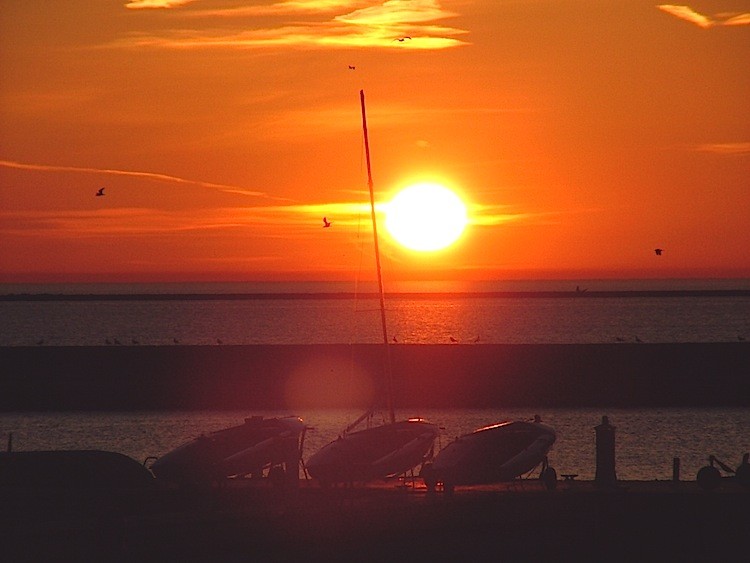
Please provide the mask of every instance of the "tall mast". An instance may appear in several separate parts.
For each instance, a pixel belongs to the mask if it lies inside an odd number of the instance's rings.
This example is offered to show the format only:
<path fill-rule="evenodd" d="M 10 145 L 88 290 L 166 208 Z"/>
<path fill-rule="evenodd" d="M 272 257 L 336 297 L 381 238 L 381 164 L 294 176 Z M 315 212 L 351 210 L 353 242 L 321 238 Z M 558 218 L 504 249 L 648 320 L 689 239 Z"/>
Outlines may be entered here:
<path fill-rule="evenodd" d="M 378 233 L 377 228 L 373 183 L 372 177 L 366 116 L 364 91 L 360 89 L 360 97 L 365 150 L 369 192 L 371 207 L 371 215 L 373 230 L 374 247 L 379 295 L 383 341 L 385 350 L 386 392 L 387 407 L 389 412 L 390 423 L 395 423 L 395 412 L 393 398 L 393 380 L 391 366 L 391 360 L 386 321 L 384 293 L 381 270 Z"/>

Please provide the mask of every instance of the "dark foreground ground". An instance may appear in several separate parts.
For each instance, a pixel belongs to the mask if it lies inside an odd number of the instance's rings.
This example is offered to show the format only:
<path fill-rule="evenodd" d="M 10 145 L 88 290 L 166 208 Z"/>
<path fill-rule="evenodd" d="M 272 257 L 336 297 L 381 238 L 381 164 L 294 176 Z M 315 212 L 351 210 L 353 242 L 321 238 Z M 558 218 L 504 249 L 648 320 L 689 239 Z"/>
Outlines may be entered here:
<path fill-rule="evenodd" d="M 27 410 L 262 409 L 368 406 L 383 380 L 383 345 L 358 345 L 154 346 L 39 347 L 0 347 L 0 411 Z M 750 402 L 750 342 L 728 343 L 660 344 L 522 345 L 467 344 L 447 345 L 390 345 L 398 406 L 423 408 L 509 407 L 664 406 L 748 406 Z"/>
<path fill-rule="evenodd" d="M 457 489 L 451 499 L 440 493 L 428 494 L 424 488 L 392 481 L 362 488 L 322 490 L 304 481 L 296 492 L 287 492 L 237 479 L 220 488 L 193 491 L 162 488 L 114 491 L 0 491 L 0 559 L 7 561 L 525 561 L 746 561 L 750 544 L 750 492 L 729 479 L 713 492 L 700 490 L 694 482 L 621 482 L 618 489 L 599 490 L 590 482 L 560 483 L 555 491 L 545 491 L 537 481 Z"/>

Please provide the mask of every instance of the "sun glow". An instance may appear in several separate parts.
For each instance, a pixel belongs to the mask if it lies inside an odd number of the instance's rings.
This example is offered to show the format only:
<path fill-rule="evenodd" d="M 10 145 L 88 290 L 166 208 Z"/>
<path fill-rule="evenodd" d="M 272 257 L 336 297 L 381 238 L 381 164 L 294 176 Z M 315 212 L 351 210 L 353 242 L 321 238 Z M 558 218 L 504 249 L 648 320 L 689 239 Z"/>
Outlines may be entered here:
<path fill-rule="evenodd" d="M 388 232 L 398 243 L 407 248 L 418 251 L 433 251 L 442 249 L 454 243 L 463 232 L 467 223 L 466 206 L 453 191 L 437 183 L 425 182 L 409 186 L 400 191 L 386 206 L 385 226 Z"/>

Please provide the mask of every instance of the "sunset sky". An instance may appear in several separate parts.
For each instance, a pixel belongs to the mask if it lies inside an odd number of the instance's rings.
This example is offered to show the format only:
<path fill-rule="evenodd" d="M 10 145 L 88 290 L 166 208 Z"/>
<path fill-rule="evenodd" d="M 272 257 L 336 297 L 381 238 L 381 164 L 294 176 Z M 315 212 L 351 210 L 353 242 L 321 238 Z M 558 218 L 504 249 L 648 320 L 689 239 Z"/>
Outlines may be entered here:
<path fill-rule="evenodd" d="M 403 248 L 381 231 L 384 271 L 389 279 L 750 277 L 750 0 L 697 0 L 686 7 L 636 0 L 261 0 L 0 0 L 0 281 L 346 280 L 356 275 L 372 278 L 371 232 L 358 91 L 365 90 L 376 199 L 384 205 L 402 188 L 420 181 L 438 181 L 455 191 L 466 203 L 469 224 L 458 242 L 444 250 L 419 253 Z"/>

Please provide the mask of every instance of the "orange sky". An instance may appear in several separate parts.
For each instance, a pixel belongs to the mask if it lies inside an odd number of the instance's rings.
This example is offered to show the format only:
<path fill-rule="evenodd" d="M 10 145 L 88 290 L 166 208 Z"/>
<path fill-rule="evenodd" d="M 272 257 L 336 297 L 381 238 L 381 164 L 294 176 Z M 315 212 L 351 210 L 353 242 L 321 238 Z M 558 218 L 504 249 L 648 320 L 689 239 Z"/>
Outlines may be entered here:
<path fill-rule="evenodd" d="M 293 0 L 120 0 L 11 0 L 0 3 L 0 281 L 266 280 L 371 278 L 372 263 L 358 91 L 366 90 L 376 199 L 386 202 L 400 188 L 417 181 L 438 179 L 461 194 L 469 208 L 470 223 L 459 243 L 443 251 L 419 254 L 400 248 L 383 233 L 382 250 L 386 279 L 486 279 L 556 277 L 750 277 L 750 0 L 697 1 L 686 7 L 635 0 Z M 333 220 L 333 228 L 322 230 L 322 216 Z M 107 197 L 93 196 L 104 185 Z"/>

